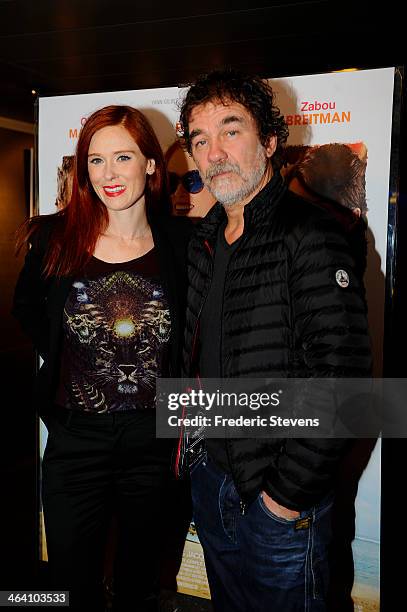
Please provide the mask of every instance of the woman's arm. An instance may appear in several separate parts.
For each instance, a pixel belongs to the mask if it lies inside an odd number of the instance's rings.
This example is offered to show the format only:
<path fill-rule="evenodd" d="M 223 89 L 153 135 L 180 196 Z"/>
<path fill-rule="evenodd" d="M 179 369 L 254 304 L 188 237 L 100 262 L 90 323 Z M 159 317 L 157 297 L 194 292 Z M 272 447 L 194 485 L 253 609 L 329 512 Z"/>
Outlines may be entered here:
<path fill-rule="evenodd" d="M 47 298 L 46 293 L 47 284 L 43 276 L 43 258 L 45 249 L 41 243 L 41 236 L 42 232 L 39 229 L 30 241 L 30 247 L 26 255 L 24 264 L 16 284 L 14 295 L 12 313 L 18 320 L 23 330 L 33 343 L 35 348 L 43 358 L 47 355 L 49 347 L 49 328 L 46 307 Z"/>

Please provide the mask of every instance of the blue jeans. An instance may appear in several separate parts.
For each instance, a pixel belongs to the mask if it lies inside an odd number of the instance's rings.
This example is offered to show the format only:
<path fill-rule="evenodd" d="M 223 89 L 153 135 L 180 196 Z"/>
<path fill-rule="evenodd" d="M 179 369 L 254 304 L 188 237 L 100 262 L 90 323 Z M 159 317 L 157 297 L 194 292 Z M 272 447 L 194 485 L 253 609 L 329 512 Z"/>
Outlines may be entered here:
<path fill-rule="evenodd" d="M 190 467 L 194 518 L 200 541 L 203 547 L 208 578 L 214 610 L 218 612 L 326 612 L 325 600 L 328 578 L 328 546 L 331 535 L 331 513 L 332 499 L 327 499 L 319 505 L 301 513 L 300 519 L 286 520 L 271 513 L 264 503 L 261 495 L 250 505 L 245 516 L 240 513 L 240 499 L 230 475 L 224 473 L 204 454 Z"/>

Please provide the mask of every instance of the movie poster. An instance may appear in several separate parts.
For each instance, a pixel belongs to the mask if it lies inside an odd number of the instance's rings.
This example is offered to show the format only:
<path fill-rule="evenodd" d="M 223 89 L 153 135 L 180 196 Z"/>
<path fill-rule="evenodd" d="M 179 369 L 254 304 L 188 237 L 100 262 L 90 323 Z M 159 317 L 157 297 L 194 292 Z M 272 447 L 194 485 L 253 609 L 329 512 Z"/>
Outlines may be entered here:
<path fill-rule="evenodd" d="M 341 169 L 342 188 L 335 187 L 339 198 L 346 186 L 356 187 L 352 196 L 355 207 L 359 204 L 368 221 L 368 252 L 365 278 L 370 324 L 374 357 L 374 376 L 380 376 L 382 371 L 385 287 L 387 247 L 387 224 L 393 100 L 394 68 L 291 77 L 271 80 L 277 95 L 276 102 L 284 115 L 290 130 L 284 171 L 295 189 L 296 169 L 309 163 L 315 169 L 322 154 L 332 164 Z M 169 171 L 173 213 L 198 218 L 204 215 L 214 203 L 212 197 L 200 183 L 195 165 L 177 143 L 176 126 L 178 119 L 177 101 L 183 89 L 167 88 L 39 98 L 39 210 L 41 214 L 54 212 L 69 199 L 72 158 L 80 129 L 89 114 L 107 104 L 127 104 L 137 107 L 149 118 L 165 153 Z M 373 448 L 367 449 L 363 461 L 358 464 L 360 481 L 355 483 L 358 493 L 356 499 L 356 537 L 353 542 L 355 568 L 354 599 L 357 612 L 379 611 L 380 497 L 380 440 Z M 185 546 L 183 563 L 178 578 L 179 591 L 209 598 L 202 551 L 192 522 Z M 41 453 L 45 445 L 46 429 L 41 427 Z M 349 167 L 357 165 L 357 173 L 349 173 Z"/>
<path fill-rule="evenodd" d="M 299 163 L 303 166 L 319 153 L 323 153 L 324 164 L 340 179 L 338 185 L 331 181 L 327 184 L 308 173 L 317 186 L 327 190 L 327 197 L 340 201 L 341 196 L 359 206 L 365 207 L 368 224 L 368 248 L 365 281 L 369 321 L 374 362 L 374 376 L 382 376 L 385 296 L 391 141 L 393 104 L 394 68 L 332 73 L 270 80 L 277 93 L 277 104 L 283 112 L 290 131 L 287 156 L 287 170 Z M 380 604 L 380 439 L 373 449 L 366 444 L 361 456 L 350 457 L 356 461 L 356 474 L 361 477 L 357 485 L 356 510 L 356 536 L 352 542 L 355 570 L 355 579 L 352 593 L 356 612 L 379 611 Z M 355 463 L 345 467 L 343 477 L 343 495 L 347 494 L 349 482 L 355 477 Z M 355 186 L 348 193 L 343 187 L 345 181 L 348 186 Z M 352 164 L 352 172 L 346 172 Z"/>

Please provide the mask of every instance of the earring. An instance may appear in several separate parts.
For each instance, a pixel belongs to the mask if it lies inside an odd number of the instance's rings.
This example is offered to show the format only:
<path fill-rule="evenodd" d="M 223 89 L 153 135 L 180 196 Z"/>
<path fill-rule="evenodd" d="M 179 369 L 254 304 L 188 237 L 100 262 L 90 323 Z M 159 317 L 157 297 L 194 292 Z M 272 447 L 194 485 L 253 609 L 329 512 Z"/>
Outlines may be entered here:
<path fill-rule="evenodd" d="M 155 160 L 150 160 L 148 161 L 147 174 L 151 175 L 154 174 L 155 170 Z"/>

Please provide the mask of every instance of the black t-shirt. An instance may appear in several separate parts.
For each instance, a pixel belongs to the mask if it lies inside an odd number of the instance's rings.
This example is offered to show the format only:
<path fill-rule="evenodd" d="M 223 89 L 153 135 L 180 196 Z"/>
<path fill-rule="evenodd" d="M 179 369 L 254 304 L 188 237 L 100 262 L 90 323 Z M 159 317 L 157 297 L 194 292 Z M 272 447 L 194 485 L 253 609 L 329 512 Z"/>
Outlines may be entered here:
<path fill-rule="evenodd" d="M 124 263 L 107 263 L 92 257 L 82 274 L 74 280 L 64 308 L 63 317 L 63 329 L 64 333 L 60 379 L 56 403 L 66 408 L 98 413 L 151 409 L 155 409 L 156 381 L 157 376 L 165 375 L 171 326 L 168 303 L 159 276 L 157 256 L 154 248 L 141 257 Z"/>
<path fill-rule="evenodd" d="M 199 369 L 201 378 L 221 378 L 223 373 L 221 361 L 222 339 L 222 318 L 225 280 L 228 266 L 231 257 L 238 246 L 240 238 L 229 245 L 226 240 L 224 235 L 226 223 L 218 229 L 217 239 L 214 256 L 212 282 L 200 318 L 200 354 Z M 207 438 L 205 442 L 209 456 L 223 471 L 230 472 L 230 466 L 224 439 Z"/>

